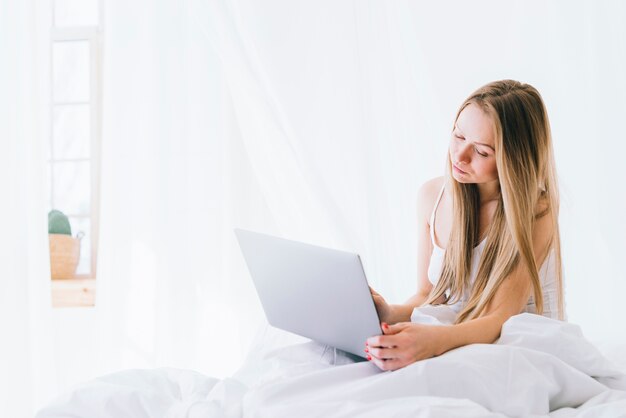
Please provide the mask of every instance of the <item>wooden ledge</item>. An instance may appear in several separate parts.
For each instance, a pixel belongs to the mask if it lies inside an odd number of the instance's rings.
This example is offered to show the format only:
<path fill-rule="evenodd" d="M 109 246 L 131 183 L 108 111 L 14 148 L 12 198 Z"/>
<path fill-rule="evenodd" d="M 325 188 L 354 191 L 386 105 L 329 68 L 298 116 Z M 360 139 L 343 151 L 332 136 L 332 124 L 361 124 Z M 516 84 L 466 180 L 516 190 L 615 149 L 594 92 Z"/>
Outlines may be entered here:
<path fill-rule="evenodd" d="M 86 279 L 64 279 L 52 280 L 51 286 L 52 290 L 52 307 L 56 308 L 61 307 L 93 307 L 95 304 L 96 279 L 88 278 Z"/>

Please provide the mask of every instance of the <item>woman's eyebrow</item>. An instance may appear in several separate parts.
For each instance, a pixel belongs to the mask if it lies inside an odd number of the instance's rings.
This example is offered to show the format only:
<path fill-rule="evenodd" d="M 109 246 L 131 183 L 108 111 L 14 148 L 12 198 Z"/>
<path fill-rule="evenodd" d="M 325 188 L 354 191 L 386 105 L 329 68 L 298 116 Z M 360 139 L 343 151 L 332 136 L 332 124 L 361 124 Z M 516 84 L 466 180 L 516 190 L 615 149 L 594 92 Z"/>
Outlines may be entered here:
<path fill-rule="evenodd" d="M 494 147 L 491 146 L 491 145 L 484 143 L 473 141 L 474 142 L 479 145 L 487 146 L 488 147 L 495 151 Z M 455 127 L 464 137 L 464 135 L 460 129 L 459 130 L 458 124 L 455 123 Z"/>

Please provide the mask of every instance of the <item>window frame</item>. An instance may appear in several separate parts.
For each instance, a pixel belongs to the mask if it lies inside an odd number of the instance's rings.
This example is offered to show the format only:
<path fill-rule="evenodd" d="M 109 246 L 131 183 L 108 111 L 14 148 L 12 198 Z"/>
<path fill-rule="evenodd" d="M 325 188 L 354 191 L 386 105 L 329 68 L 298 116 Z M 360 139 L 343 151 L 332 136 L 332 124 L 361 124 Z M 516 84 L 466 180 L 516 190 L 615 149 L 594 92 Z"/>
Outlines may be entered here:
<path fill-rule="evenodd" d="M 48 160 L 50 193 L 50 204 L 54 203 L 55 189 L 53 164 L 60 162 L 90 162 L 90 208 L 88 214 L 75 214 L 67 213 L 67 217 L 90 219 L 90 225 L 90 256 L 90 269 L 89 273 L 76 274 L 74 278 L 78 280 L 91 279 L 96 279 L 99 235 L 100 179 L 101 142 L 102 96 L 101 92 L 102 78 L 102 48 L 100 24 L 96 26 L 78 26 L 56 27 L 54 21 L 55 5 L 53 0 L 52 5 L 52 20 L 50 41 L 49 68 L 50 83 L 49 128 L 48 132 L 50 148 L 52 152 L 54 145 L 54 110 L 61 106 L 72 105 L 88 105 L 90 113 L 90 150 L 88 158 L 56 158 L 51 152 Z M 90 56 L 89 71 L 90 81 L 88 101 L 66 102 L 56 102 L 54 98 L 54 57 L 53 53 L 54 45 L 60 42 L 78 42 L 81 41 L 88 41 Z M 102 2 L 98 3 L 100 23 L 102 20 Z"/>

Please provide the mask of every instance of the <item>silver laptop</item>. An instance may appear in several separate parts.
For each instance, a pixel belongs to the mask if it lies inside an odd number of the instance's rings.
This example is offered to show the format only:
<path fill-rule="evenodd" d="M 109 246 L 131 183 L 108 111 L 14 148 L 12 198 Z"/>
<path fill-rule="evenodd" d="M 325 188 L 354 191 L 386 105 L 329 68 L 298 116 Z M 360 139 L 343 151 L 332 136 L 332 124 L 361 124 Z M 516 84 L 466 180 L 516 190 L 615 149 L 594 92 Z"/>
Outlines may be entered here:
<path fill-rule="evenodd" d="M 372 336 L 382 334 L 379 320 L 360 259 L 357 254 L 326 248 L 236 228 L 235 233 L 269 323 L 274 326 L 362 357 L 367 356 L 364 351 L 366 339 Z"/>

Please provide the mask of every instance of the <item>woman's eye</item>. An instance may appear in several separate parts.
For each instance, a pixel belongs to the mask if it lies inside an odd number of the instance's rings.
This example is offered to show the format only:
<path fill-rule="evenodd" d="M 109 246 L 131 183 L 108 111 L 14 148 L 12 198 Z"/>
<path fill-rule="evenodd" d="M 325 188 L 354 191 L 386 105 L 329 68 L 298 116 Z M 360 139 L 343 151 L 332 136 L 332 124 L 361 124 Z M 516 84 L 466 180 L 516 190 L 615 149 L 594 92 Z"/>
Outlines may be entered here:
<path fill-rule="evenodd" d="M 484 157 L 487 157 L 487 154 L 484 154 L 480 152 L 477 150 L 475 151 L 480 155 Z"/>

